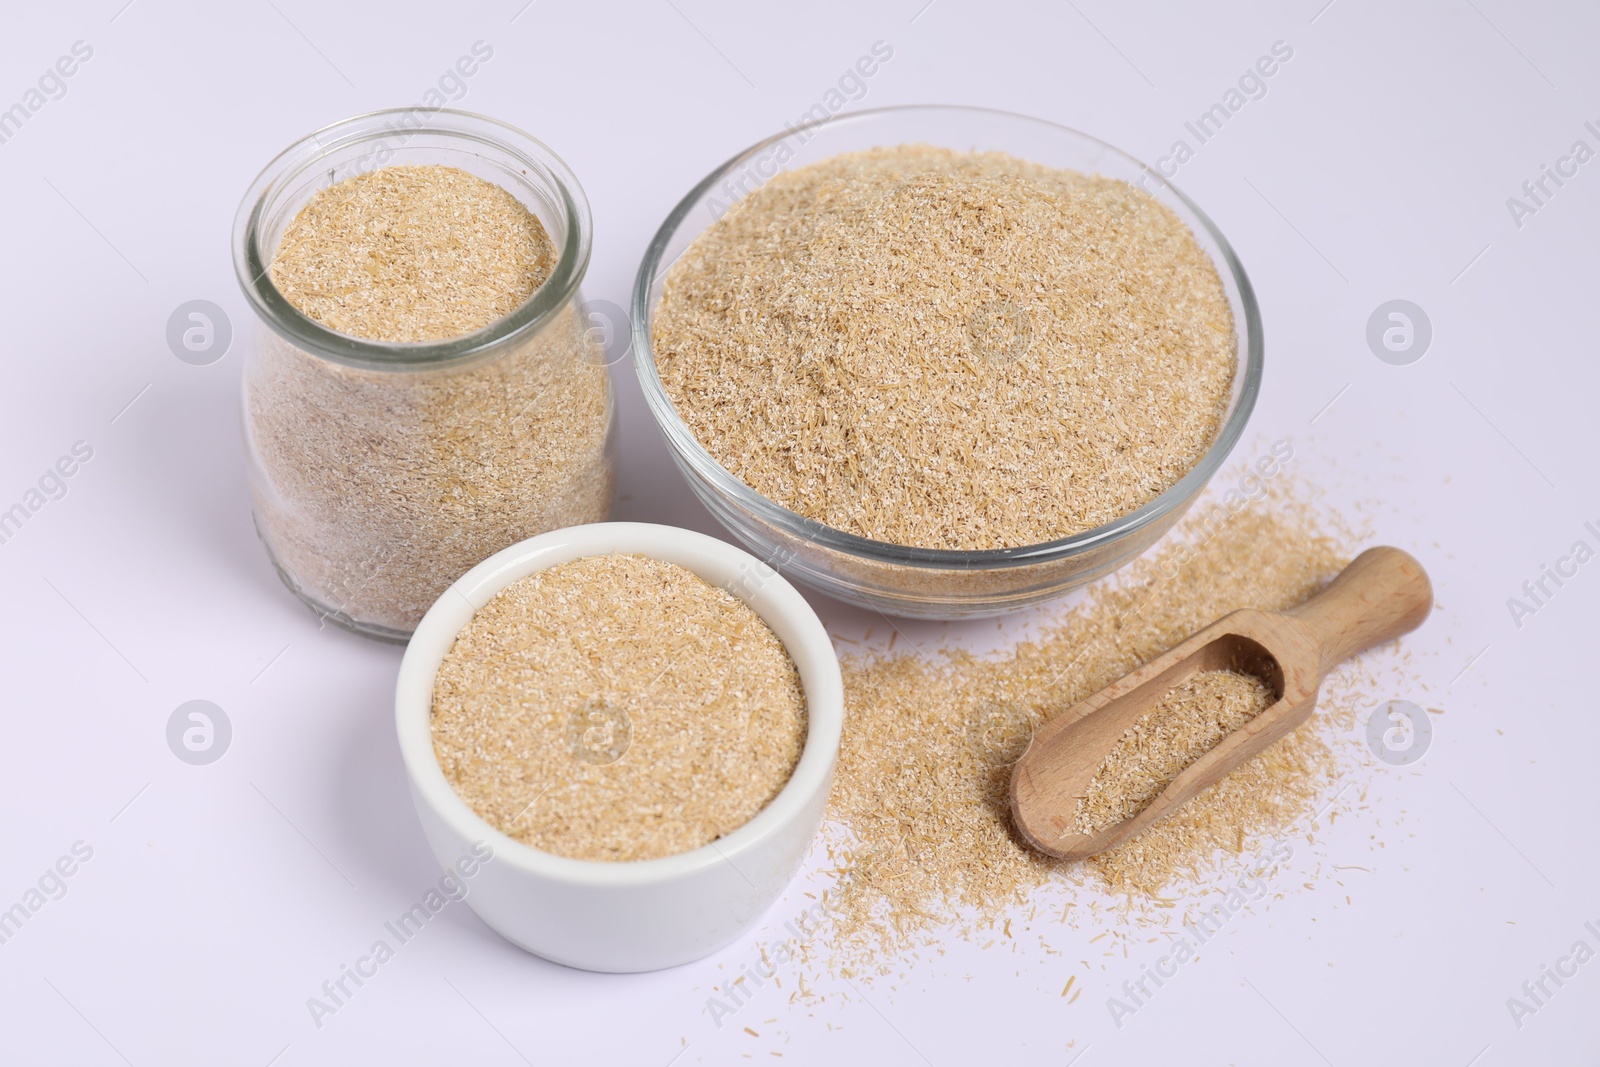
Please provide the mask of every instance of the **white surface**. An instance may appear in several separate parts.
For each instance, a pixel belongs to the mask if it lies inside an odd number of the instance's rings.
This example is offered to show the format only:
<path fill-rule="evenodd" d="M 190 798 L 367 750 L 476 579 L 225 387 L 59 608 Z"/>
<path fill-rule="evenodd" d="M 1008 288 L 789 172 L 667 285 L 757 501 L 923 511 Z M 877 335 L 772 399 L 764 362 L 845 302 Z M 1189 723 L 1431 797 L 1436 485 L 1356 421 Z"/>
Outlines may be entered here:
<path fill-rule="evenodd" d="M 829 636 L 815 612 L 792 585 L 752 555 L 720 539 L 661 524 L 609 522 L 553 530 L 504 549 L 467 572 L 430 608 L 407 645 L 399 673 L 395 706 L 399 745 L 420 819 L 440 866 L 447 868 L 486 845 L 494 857 L 470 886 L 461 886 L 463 900 L 498 933 L 550 960 L 595 971 L 639 972 L 701 960 L 746 935 L 783 893 L 803 863 L 824 816 L 838 755 L 844 707 L 840 669 Z M 440 666 L 475 611 L 523 577 L 572 560 L 610 553 L 634 553 L 676 564 L 740 598 L 770 626 L 793 659 L 804 691 L 808 727 L 802 757 L 783 789 L 754 818 L 714 842 L 690 851 L 641 862 L 595 862 L 556 856 L 526 846 L 485 821 L 453 790 L 435 755 L 431 725 L 434 690 Z"/>
<path fill-rule="evenodd" d="M 958 1064 L 1003 1051 L 1015 1062 L 1135 1063 L 1593 1063 L 1600 962 L 1590 962 L 1518 1029 L 1505 1002 L 1600 920 L 1595 830 L 1600 732 L 1590 674 L 1600 615 L 1600 563 L 1590 562 L 1519 628 L 1505 602 L 1600 520 L 1594 445 L 1595 236 L 1600 219 L 1600 162 L 1590 162 L 1518 229 L 1505 201 L 1580 138 L 1597 148 L 1594 8 L 1481 0 L 1393 5 L 1361 0 L 1155 11 L 1086 0 L 1059 9 L 962 0 L 810 4 L 779 11 L 705 0 L 627 4 L 339 5 L 280 0 L 218 5 L 110 1 L 13 9 L 0 40 L 0 107 L 81 39 L 94 55 L 0 150 L 6 375 L 0 399 L 0 506 L 16 501 L 79 439 L 94 456 L 0 551 L 6 764 L 0 907 L 17 900 L 80 839 L 94 854 L 0 951 L 0 1058 L 11 1064 L 644 1063 L 764 1060 Z M 566 157 L 588 189 L 597 225 L 588 295 L 622 303 L 643 245 L 671 204 L 718 161 L 808 110 L 877 39 L 895 49 L 859 103 L 964 102 L 1024 111 L 1088 131 L 1153 161 L 1277 39 L 1295 54 L 1176 178 L 1230 238 L 1256 283 L 1268 333 L 1266 386 L 1242 454 L 1287 436 L 1300 471 L 1339 500 L 1373 500 L 1376 532 L 1429 563 L 1443 608 L 1412 643 L 1428 691 L 1388 694 L 1446 708 L 1424 761 L 1405 771 L 1368 767 L 1378 806 L 1327 833 L 1323 876 L 1231 925 L 1225 949 L 1200 958 L 1118 1031 L 1104 1004 L 1140 957 L 1083 972 L 1075 1005 L 1057 995 L 1079 957 L 1100 959 L 1087 931 L 1056 930 L 1057 957 L 1021 941 L 986 949 L 961 943 L 807 1012 L 770 987 L 720 1030 L 705 1009 L 711 986 L 754 958 L 754 937 L 706 964 L 624 978 L 565 971 L 508 946 L 460 906 L 447 910 L 318 1030 L 306 1003 L 438 877 L 410 806 L 392 728 L 391 691 L 400 650 L 324 628 L 278 584 L 251 531 L 237 424 L 237 351 L 206 368 L 179 363 L 164 343 L 166 318 L 183 300 L 214 299 L 244 327 L 226 244 L 237 197 L 272 154 L 312 128 L 362 110 L 413 103 L 478 39 L 495 49 L 459 104 L 522 125 Z M 624 517 L 709 528 L 669 466 L 630 380 L 623 379 Z M 1436 333 L 1427 357 L 1406 368 L 1380 363 L 1363 340 L 1368 314 L 1396 296 L 1424 306 Z M 214 700 L 233 721 L 232 748 L 212 766 L 186 766 L 166 748 L 165 723 L 181 702 Z M 771 937 L 809 902 L 796 889 L 770 913 Z M 827 606 L 835 633 L 862 632 L 875 620 Z"/>

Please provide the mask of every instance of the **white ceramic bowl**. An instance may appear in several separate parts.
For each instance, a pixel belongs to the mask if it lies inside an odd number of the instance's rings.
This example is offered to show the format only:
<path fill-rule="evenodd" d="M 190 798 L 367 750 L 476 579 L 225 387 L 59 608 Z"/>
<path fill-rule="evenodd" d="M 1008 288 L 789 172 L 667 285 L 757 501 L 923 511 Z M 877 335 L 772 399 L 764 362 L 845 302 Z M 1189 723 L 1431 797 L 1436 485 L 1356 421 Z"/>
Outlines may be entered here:
<path fill-rule="evenodd" d="M 737 547 L 697 532 L 653 524 L 603 523 L 557 530 L 520 542 L 487 559 L 455 582 L 427 612 L 411 639 L 401 663 L 396 698 L 397 733 L 415 805 L 433 853 L 446 869 L 489 846 L 493 859 L 462 868 L 467 904 L 495 931 L 526 950 L 565 965 L 596 971 L 627 972 L 664 968 L 702 958 L 738 939 L 777 900 L 796 873 L 822 820 L 837 759 L 843 715 L 843 691 L 839 666 L 828 635 L 809 604 L 779 573 Z M 702 849 L 656 859 L 626 862 L 584 861 L 549 854 L 516 841 L 482 819 L 453 791 L 435 757 L 430 724 L 435 676 L 446 653 L 475 611 L 513 581 L 561 562 L 612 552 L 640 554 L 682 566 L 743 600 L 774 629 L 798 668 L 807 704 L 808 731 L 802 756 L 791 778 L 773 801 L 746 824 Z"/>

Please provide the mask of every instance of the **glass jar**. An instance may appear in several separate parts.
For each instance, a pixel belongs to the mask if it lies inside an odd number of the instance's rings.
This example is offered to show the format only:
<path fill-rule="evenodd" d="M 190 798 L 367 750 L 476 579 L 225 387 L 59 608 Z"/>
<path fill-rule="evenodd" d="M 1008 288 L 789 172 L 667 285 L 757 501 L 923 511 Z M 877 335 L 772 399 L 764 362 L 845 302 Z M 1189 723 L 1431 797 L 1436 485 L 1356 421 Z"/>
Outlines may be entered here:
<path fill-rule="evenodd" d="M 592 249 L 589 205 L 574 175 L 549 148 L 513 127 L 481 116 L 440 109 L 415 108 L 377 112 L 330 125 L 291 146 L 268 165 L 244 197 L 234 228 L 234 267 L 257 319 L 245 361 L 243 411 L 256 528 L 283 582 L 321 617 L 368 636 L 404 642 L 429 606 L 461 574 L 501 548 L 549 529 L 605 520 L 613 502 L 615 474 L 614 398 L 601 339 L 581 311 L 580 287 Z M 496 183 L 521 201 L 542 223 L 560 256 L 549 278 L 510 314 L 470 334 L 437 342 L 397 343 L 369 340 L 334 331 L 295 309 L 276 288 L 268 271 L 283 232 L 310 198 L 325 187 L 377 168 L 396 165 L 449 165 Z"/>

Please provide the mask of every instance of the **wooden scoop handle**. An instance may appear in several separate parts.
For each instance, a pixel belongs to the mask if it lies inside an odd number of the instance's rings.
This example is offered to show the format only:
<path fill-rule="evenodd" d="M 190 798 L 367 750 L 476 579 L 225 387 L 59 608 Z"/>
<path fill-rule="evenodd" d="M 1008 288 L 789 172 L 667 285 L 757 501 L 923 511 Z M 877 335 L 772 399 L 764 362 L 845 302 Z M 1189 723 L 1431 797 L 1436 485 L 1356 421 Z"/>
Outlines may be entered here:
<path fill-rule="evenodd" d="M 1433 602 L 1431 582 L 1422 565 L 1413 556 L 1398 548 L 1383 546 L 1366 550 L 1354 559 L 1325 589 L 1307 601 L 1283 613 L 1305 626 L 1320 650 L 1320 672 L 1324 674 L 1353 655 L 1416 629 L 1429 616 Z"/>

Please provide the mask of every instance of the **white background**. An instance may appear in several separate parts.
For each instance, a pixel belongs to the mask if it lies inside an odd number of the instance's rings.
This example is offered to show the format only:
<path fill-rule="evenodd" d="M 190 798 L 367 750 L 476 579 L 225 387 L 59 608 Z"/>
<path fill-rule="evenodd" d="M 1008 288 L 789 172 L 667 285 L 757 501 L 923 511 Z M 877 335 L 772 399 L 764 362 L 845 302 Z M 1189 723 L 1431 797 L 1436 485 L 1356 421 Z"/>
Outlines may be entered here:
<path fill-rule="evenodd" d="M 94 854 L 0 951 L 0 1060 L 83 1064 L 622 1063 L 719 1062 L 965 1063 L 991 1056 L 1029 1063 L 1578 1064 L 1600 1054 L 1600 962 L 1589 963 L 1518 1029 L 1505 1002 L 1600 919 L 1595 651 L 1600 562 L 1590 563 L 1519 629 L 1505 602 L 1600 520 L 1594 411 L 1599 162 L 1591 162 L 1518 228 L 1505 201 L 1600 121 L 1594 9 L 1504 0 L 1239 4 L 1207 12 L 1086 0 L 1059 6 L 949 0 L 755 7 L 722 0 L 430 4 L 104 2 L 10 7 L 0 39 L 0 108 L 14 102 L 79 39 L 94 55 L 0 151 L 4 373 L 0 390 L 0 508 L 14 503 L 80 439 L 94 458 L 0 550 L 4 747 L 0 908 L 14 903 L 78 840 Z M 229 227 L 241 192 L 270 157 L 315 127 L 369 109 L 413 104 L 478 39 L 495 50 L 459 104 L 523 126 L 565 157 L 588 190 L 597 226 L 587 294 L 623 304 L 644 244 L 674 202 L 714 164 L 804 113 L 879 39 L 895 50 L 856 106 L 953 101 L 1026 112 L 1090 132 L 1152 162 L 1273 43 L 1289 42 L 1294 56 L 1176 178 L 1230 238 L 1256 283 L 1268 336 L 1266 384 L 1242 453 L 1280 436 L 1294 441 L 1301 473 L 1339 503 L 1369 500 L 1376 533 L 1427 561 L 1443 608 L 1416 638 L 1417 692 L 1381 693 L 1439 707 L 1432 750 L 1414 768 L 1359 767 L 1383 802 L 1322 833 L 1323 874 L 1250 915 L 1119 1031 L 1104 1001 L 1150 952 L 1084 972 L 1094 928 L 1056 930 L 1057 958 L 1025 943 L 983 949 L 960 941 L 808 1010 L 788 1005 L 789 981 L 718 1030 L 704 1008 L 713 984 L 753 958 L 759 931 L 715 960 L 649 976 L 603 976 L 563 970 L 506 945 L 461 906 L 446 911 L 319 1031 L 305 1002 L 437 876 L 407 800 L 390 717 L 398 649 L 319 626 L 273 575 L 251 529 L 236 411 L 240 347 L 210 367 L 180 363 L 163 339 L 168 314 L 190 298 L 216 300 L 241 332 L 250 325 L 229 264 Z M 630 375 L 620 374 L 625 465 L 618 516 L 710 528 L 662 451 Z M 235 735 L 221 762 L 193 768 L 167 750 L 164 724 L 178 704 L 198 697 L 225 708 Z M 1367 315 L 1396 296 L 1426 308 L 1436 336 L 1420 363 L 1390 367 L 1365 345 Z M 859 634 L 874 620 L 822 604 L 836 634 Z M 977 629 L 915 627 L 915 639 L 980 640 Z M 808 903 L 798 888 L 768 916 L 774 930 Z M 1058 993 L 1074 968 L 1086 993 L 1071 1005 Z"/>

